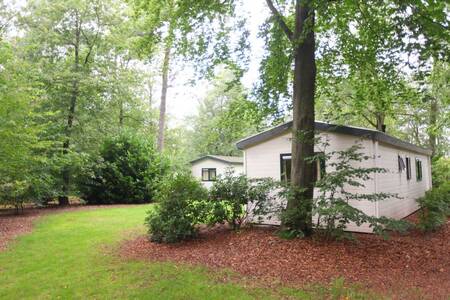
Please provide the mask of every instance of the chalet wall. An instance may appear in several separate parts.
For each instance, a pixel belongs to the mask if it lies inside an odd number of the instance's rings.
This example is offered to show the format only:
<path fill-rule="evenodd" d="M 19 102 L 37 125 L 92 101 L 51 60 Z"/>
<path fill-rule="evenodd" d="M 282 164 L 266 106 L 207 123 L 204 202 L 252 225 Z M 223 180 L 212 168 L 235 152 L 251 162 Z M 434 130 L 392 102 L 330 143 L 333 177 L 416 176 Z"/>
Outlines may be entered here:
<path fill-rule="evenodd" d="M 242 164 L 234 164 L 222 162 L 214 159 L 206 158 L 192 164 L 191 169 L 192 175 L 200 181 L 205 188 L 209 188 L 213 185 L 213 181 L 202 181 L 202 168 L 216 168 L 216 172 L 217 176 L 223 175 L 230 169 L 234 170 L 235 173 L 238 174 L 244 173 L 244 168 Z"/>
<path fill-rule="evenodd" d="M 397 218 L 402 218 L 409 215 L 418 209 L 416 199 L 423 196 L 426 190 L 431 189 L 431 171 L 429 157 L 424 155 L 401 149 L 397 149 L 388 145 L 384 145 L 380 143 L 378 147 L 378 163 L 379 167 L 387 169 L 387 173 L 378 176 L 377 181 L 378 191 L 397 194 L 401 199 L 392 198 L 384 201 L 379 201 L 379 215 Z M 407 181 L 406 170 L 400 172 L 398 168 L 398 154 L 405 160 L 407 156 L 411 158 L 411 179 Z M 422 169 L 423 177 L 421 181 L 416 181 L 416 166 L 415 162 L 416 158 L 422 160 Z"/>
<path fill-rule="evenodd" d="M 291 133 L 287 133 L 253 146 L 245 150 L 244 159 L 244 166 L 246 173 L 249 178 L 262 178 L 269 177 L 280 181 L 280 154 L 291 153 Z M 349 135 L 333 133 L 320 133 L 321 142 L 327 141 L 329 145 L 325 148 L 318 143 L 315 147 L 315 152 L 327 152 L 347 149 L 359 141 L 363 148 L 361 151 L 372 158 L 359 164 L 365 167 L 373 167 L 375 163 L 373 142 L 370 140 L 361 140 Z M 353 201 L 352 205 L 362 210 L 369 215 L 376 215 L 376 204 L 369 201 Z M 348 188 L 348 191 L 357 192 L 362 192 L 367 190 L 374 191 L 375 187 L 374 180 L 365 181 L 365 188 Z M 353 225 L 349 225 L 348 230 L 352 231 L 371 232 L 370 228 L 366 226 L 357 227 Z M 264 223 L 275 224 L 281 223 L 277 218 L 263 221 Z M 282 199 L 278 199 L 278 203 L 281 204 Z M 314 194 L 317 194 L 317 189 Z"/>

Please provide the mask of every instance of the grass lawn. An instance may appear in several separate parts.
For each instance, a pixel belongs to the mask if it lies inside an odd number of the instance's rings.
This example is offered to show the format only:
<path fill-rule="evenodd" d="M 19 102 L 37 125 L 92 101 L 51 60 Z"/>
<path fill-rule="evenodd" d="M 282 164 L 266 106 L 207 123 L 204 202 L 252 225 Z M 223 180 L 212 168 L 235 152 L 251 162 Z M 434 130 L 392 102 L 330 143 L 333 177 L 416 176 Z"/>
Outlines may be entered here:
<path fill-rule="evenodd" d="M 354 289 L 343 288 L 340 281 L 329 287 L 314 287 L 309 292 L 284 288 L 273 289 L 253 287 L 234 281 L 218 280 L 226 275 L 199 267 L 183 266 L 170 263 L 152 263 L 132 261 L 124 261 L 114 255 L 114 246 L 123 240 L 145 232 L 143 221 L 150 206 L 130 206 L 101 209 L 86 210 L 49 215 L 38 220 L 32 233 L 19 237 L 6 251 L 0 252 L 0 299 L 110 299 L 114 298 L 155 299 L 255 299 L 295 298 L 304 299 L 330 298 L 341 299 L 347 296 L 352 299 L 365 299 L 374 297 Z"/>

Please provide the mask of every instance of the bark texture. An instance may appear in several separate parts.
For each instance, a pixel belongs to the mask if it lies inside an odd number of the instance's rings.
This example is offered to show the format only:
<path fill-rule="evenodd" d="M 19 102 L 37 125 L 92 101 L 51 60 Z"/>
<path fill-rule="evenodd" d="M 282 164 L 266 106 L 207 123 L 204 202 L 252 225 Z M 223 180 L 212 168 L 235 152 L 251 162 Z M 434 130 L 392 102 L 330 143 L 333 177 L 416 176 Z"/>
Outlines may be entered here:
<path fill-rule="evenodd" d="M 309 235 L 312 233 L 312 218 L 313 180 L 313 163 L 306 160 L 314 155 L 314 136 L 315 118 L 314 103 L 316 75 L 315 50 L 314 17 L 314 12 L 311 1 L 298 0 L 296 3 L 296 22 L 294 34 L 294 70 L 293 115 L 293 126 L 291 183 L 294 190 L 294 197 L 289 200 L 287 206 L 288 211 L 296 211 L 294 220 L 288 220 L 289 224 L 284 224 L 302 230 L 304 234 Z"/>
<path fill-rule="evenodd" d="M 170 55 L 171 47 L 170 43 L 166 43 L 164 54 L 163 64 L 162 71 L 162 83 L 161 98 L 159 114 L 158 133 L 157 147 L 160 152 L 162 151 L 164 147 L 166 114 L 166 105 L 168 85 L 168 79 L 170 63 Z"/>
<path fill-rule="evenodd" d="M 429 140 L 429 145 L 432 152 L 432 156 L 433 158 L 436 154 L 437 140 L 437 136 L 435 132 L 435 129 L 437 125 L 437 118 L 439 113 L 439 109 L 438 104 L 435 98 L 431 98 L 430 109 L 430 123 L 428 132 Z"/>
<path fill-rule="evenodd" d="M 77 100 L 79 95 L 79 82 L 78 75 L 80 68 L 80 55 L 79 53 L 80 49 L 81 27 L 81 22 L 80 17 L 78 11 L 75 14 L 75 32 L 74 51 L 74 55 L 73 70 L 74 78 L 72 82 L 71 93 L 67 118 L 65 133 L 65 140 L 63 144 L 63 155 L 67 155 L 70 149 L 72 132 L 76 109 Z M 62 195 L 58 197 L 59 205 L 69 205 L 69 198 L 68 198 L 70 183 L 70 170 L 68 166 L 65 166 L 62 171 Z"/>

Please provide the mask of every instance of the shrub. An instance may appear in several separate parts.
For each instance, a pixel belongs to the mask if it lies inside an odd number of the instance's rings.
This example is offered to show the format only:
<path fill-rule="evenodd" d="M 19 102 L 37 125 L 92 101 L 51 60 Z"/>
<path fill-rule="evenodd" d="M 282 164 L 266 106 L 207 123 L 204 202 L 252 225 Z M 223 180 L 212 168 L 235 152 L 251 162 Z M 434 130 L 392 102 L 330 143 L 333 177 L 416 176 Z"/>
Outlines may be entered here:
<path fill-rule="evenodd" d="M 156 185 L 164 173 L 167 167 L 165 162 L 150 143 L 145 140 L 133 135 L 125 134 L 121 134 L 120 136 L 106 140 L 103 145 L 101 150 L 99 159 L 93 163 L 89 171 L 90 175 L 86 180 L 82 180 L 80 186 L 81 197 L 90 204 L 139 203 L 147 203 L 152 201 L 154 196 Z"/>
<path fill-rule="evenodd" d="M 224 177 L 219 177 L 210 190 L 210 200 L 212 203 L 213 209 L 211 213 L 212 217 L 209 223 L 221 223 L 226 222 L 230 224 L 233 229 L 239 229 L 249 215 L 258 216 L 258 221 L 261 221 L 263 216 L 270 216 L 273 209 L 273 203 L 271 193 L 274 187 L 274 183 L 270 179 L 254 180 L 250 180 L 244 175 L 237 176 L 231 172 L 227 172 Z"/>
<path fill-rule="evenodd" d="M 425 196 L 418 199 L 418 202 L 421 209 L 421 212 L 419 216 L 419 222 L 418 226 L 421 230 L 426 231 L 433 231 L 437 229 L 446 223 L 448 215 L 450 217 L 450 183 L 448 182 L 442 184 L 438 187 L 426 192 Z"/>
<path fill-rule="evenodd" d="M 450 182 L 450 158 L 446 157 L 437 157 L 439 158 L 434 158 L 432 162 L 432 179 L 433 185 L 434 187 L 438 187 L 442 185 L 443 184 Z"/>
<path fill-rule="evenodd" d="M 24 181 L 12 181 L 10 182 L 0 183 L 0 204 L 8 206 L 14 206 L 18 214 L 20 208 L 23 212 L 23 205 L 26 200 L 28 195 L 29 185 Z"/>
<path fill-rule="evenodd" d="M 146 221 L 152 241 L 157 242 L 172 243 L 192 238 L 196 236 L 198 230 L 197 226 L 205 221 L 205 208 L 204 204 L 207 198 L 207 190 L 203 188 L 199 182 L 189 175 L 178 174 L 166 178 L 161 182 L 157 196 L 160 202 L 158 206 L 149 211 Z"/>
<path fill-rule="evenodd" d="M 375 233 L 381 234 L 385 234 L 387 230 L 405 231 L 408 227 L 408 223 L 404 221 L 399 221 L 384 217 L 379 218 L 367 215 L 361 210 L 351 205 L 350 202 L 359 201 L 381 201 L 393 197 L 397 195 L 386 193 L 354 193 L 348 190 L 354 188 L 364 188 L 364 181 L 371 179 L 371 175 L 378 173 L 383 173 L 387 170 L 379 168 L 369 168 L 359 167 L 361 162 L 370 158 L 362 155 L 359 151 L 361 147 L 358 143 L 348 149 L 340 151 L 324 152 L 309 159 L 313 162 L 319 160 L 323 160 L 327 161 L 327 172 L 321 179 L 316 182 L 316 187 L 319 192 L 314 198 L 313 202 L 312 215 L 316 218 L 315 225 L 316 229 L 327 238 L 338 239 L 352 237 L 350 233 L 344 231 L 347 225 L 352 222 L 359 226 L 365 223 L 372 227 Z M 289 210 L 288 214 L 284 214 L 284 218 L 290 218 Z M 296 212 L 290 212 L 295 220 Z M 288 195 L 292 195 L 293 192 L 283 192 Z"/>

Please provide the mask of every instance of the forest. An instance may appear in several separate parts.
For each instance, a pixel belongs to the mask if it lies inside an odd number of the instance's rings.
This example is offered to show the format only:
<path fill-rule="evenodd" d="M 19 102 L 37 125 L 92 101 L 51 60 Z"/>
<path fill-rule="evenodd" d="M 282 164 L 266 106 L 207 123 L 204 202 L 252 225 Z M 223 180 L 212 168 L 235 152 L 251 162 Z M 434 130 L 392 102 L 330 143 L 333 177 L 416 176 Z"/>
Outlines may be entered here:
<path fill-rule="evenodd" d="M 1 0 L 0 9 L 0 201 L 7 204 L 28 202 L 45 203 L 53 200 L 66 205 L 70 197 L 79 197 L 86 185 L 86 178 L 91 178 L 108 155 L 121 155 L 110 149 L 127 152 L 127 144 L 135 144 L 150 161 L 141 161 L 138 153 L 134 167 L 148 165 L 155 177 L 158 172 L 180 172 L 189 168 L 189 161 L 204 154 L 241 155 L 234 145 L 237 140 L 287 120 L 315 120 L 374 128 L 433 151 L 433 179 L 437 182 L 448 179 L 449 165 L 450 71 L 449 66 L 449 6 L 443 1 L 386 1 L 373 5 L 372 1 L 313 1 L 315 15 L 298 18 L 299 9 L 289 1 L 267 2 L 267 15 L 258 28 L 257 37 L 263 41 L 261 49 L 254 49 L 248 25 L 253 12 L 244 13 L 241 1 L 111 0 L 45 0 L 13 1 Z M 174 120 L 166 108 L 172 102 L 170 90 L 184 85 L 205 90 L 202 99 L 185 99 L 186 108 L 197 100 L 197 110 L 183 120 Z M 250 67 L 253 50 L 261 54 L 256 81 L 249 86 L 243 84 L 242 79 Z M 302 34 L 297 26 L 307 26 L 310 30 Z M 295 34 L 302 42 L 292 44 Z M 311 39 L 314 44 L 313 52 L 309 47 Z"/>

